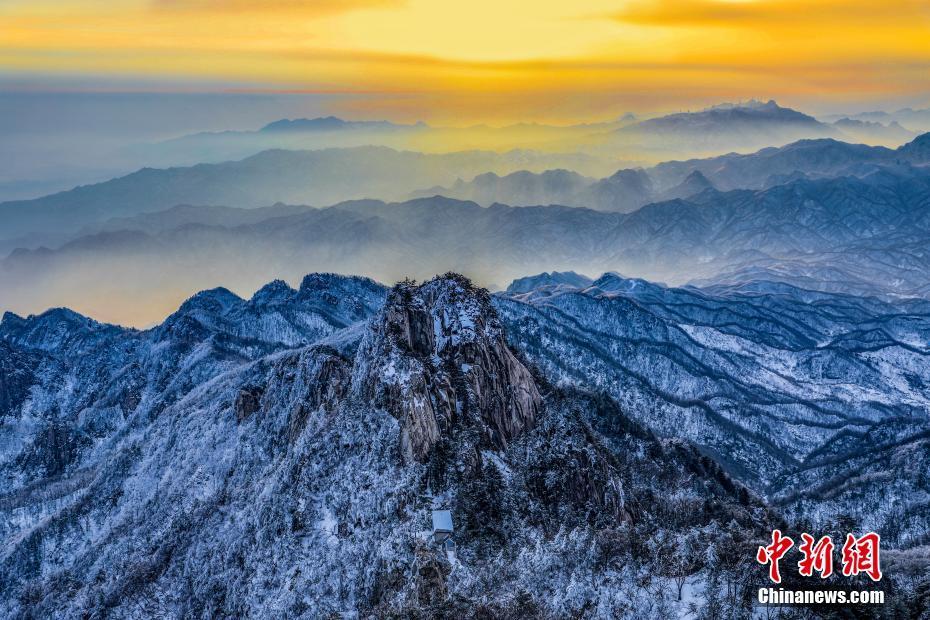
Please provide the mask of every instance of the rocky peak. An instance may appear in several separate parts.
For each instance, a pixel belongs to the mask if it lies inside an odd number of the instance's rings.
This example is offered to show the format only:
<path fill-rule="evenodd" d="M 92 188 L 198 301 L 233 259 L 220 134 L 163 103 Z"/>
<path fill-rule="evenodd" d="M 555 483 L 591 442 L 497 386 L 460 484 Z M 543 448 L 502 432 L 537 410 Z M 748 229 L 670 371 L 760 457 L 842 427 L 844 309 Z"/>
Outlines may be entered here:
<path fill-rule="evenodd" d="M 305 298 L 320 293 L 343 295 L 347 294 L 373 296 L 382 301 L 387 288 L 368 277 L 352 276 L 329 273 L 310 273 L 304 277 L 299 288 L 299 293 Z"/>
<path fill-rule="evenodd" d="M 325 290 L 329 290 L 334 284 L 346 279 L 346 277 L 331 273 L 310 273 L 305 276 L 302 281 L 300 287 L 300 292 L 305 292 Z"/>
<path fill-rule="evenodd" d="M 180 309 L 154 330 L 157 340 L 172 340 L 192 345 L 202 342 L 218 335 L 238 340 L 242 346 L 260 343 L 266 347 L 278 348 L 306 345 L 332 332 L 368 318 L 380 308 L 385 295 L 385 287 L 367 278 L 323 273 L 311 273 L 304 278 L 299 290 L 293 290 L 285 281 L 275 280 L 262 287 L 247 302 L 225 289 L 216 289 L 199 293 L 183 304 Z M 251 357 L 257 350 L 247 354 Z"/>
<path fill-rule="evenodd" d="M 291 299 L 296 292 L 287 283 L 280 279 L 276 279 L 257 290 L 250 300 L 252 304 L 267 305 L 285 303 Z"/>
<path fill-rule="evenodd" d="M 402 449 L 407 458 L 425 460 L 440 437 L 463 425 L 476 426 L 484 444 L 499 449 L 533 423 L 542 401 L 531 374 L 507 346 L 503 328 L 486 290 L 475 287 L 466 277 L 449 273 L 418 286 L 407 281 L 392 288 L 382 312 L 373 320 L 356 359 L 355 380 L 359 390 L 377 406 L 387 410 L 400 421 Z"/>
<path fill-rule="evenodd" d="M 648 174 L 643 169 L 621 169 L 614 173 L 608 180 L 608 182 L 630 188 L 642 192 L 647 192 L 652 191 L 652 181 Z"/>
<path fill-rule="evenodd" d="M 168 317 L 165 322 L 153 330 L 157 340 L 180 340 L 189 343 L 198 342 L 207 338 L 212 334 L 224 331 L 223 327 L 229 314 L 243 307 L 246 302 L 227 289 L 221 287 L 199 292 L 183 303 L 178 310 Z"/>
<path fill-rule="evenodd" d="M 24 318 L 9 312 L 5 313 L 0 326 L 0 337 L 19 344 L 44 351 L 53 351 L 61 348 L 66 344 L 93 338 L 96 334 L 109 331 L 120 331 L 117 327 L 100 323 L 66 308 L 54 308 L 42 313 Z"/>
<path fill-rule="evenodd" d="M 305 276 L 295 299 L 297 307 L 314 312 L 326 318 L 329 323 L 340 328 L 368 318 L 382 307 L 387 288 L 368 278 L 355 276 L 346 276 L 329 273 L 313 273 Z"/>
<path fill-rule="evenodd" d="M 218 320 L 230 313 L 234 309 L 240 307 L 246 302 L 242 299 L 227 289 L 222 287 L 198 292 L 183 303 L 178 310 L 166 319 L 165 324 L 172 324 L 185 318 L 189 317 L 208 326 L 215 324 Z"/>
<path fill-rule="evenodd" d="M 4 312 L 0 321 L 0 327 L 4 332 L 8 332 L 14 329 L 18 329 L 25 325 L 26 321 L 24 318 L 10 311 Z"/>
<path fill-rule="evenodd" d="M 710 182 L 702 172 L 698 170 L 694 170 L 686 177 L 682 183 L 682 186 L 692 188 L 698 191 L 708 188 L 713 187 L 712 183 Z"/>
<path fill-rule="evenodd" d="M 507 293 L 514 294 L 526 293 L 542 287 L 554 287 L 583 288 L 592 284 L 592 280 L 586 276 L 572 271 L 559 272 L 553 271 L 525 277 L 513 280 L 506 290 Z"/>

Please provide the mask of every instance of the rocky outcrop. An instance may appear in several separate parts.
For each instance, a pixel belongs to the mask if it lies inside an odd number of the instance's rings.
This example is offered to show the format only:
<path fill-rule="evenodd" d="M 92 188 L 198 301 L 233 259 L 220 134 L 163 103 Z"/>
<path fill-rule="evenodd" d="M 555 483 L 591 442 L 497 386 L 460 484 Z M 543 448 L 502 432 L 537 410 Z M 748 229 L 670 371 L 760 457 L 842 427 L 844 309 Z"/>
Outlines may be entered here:
<path fill-rule="evenodd" d="M 309 419 L 318 412 L 333 413 L 349 394 L 351 383 L 351 364 L 335 350 L 325 346 L 317 345 L 289 353 L 276 360 L 269 374 L 268 385 L 263 387 L 247 386 L 241 390 L 237 399 L 237 417 L 239 413 L 239 400 L 246 404 L 254 401 L 254 411 L 285 406 L 289 412 L 285 423 L 288 442 L 294 442 L 306 427 Z M 251 395 L 243 397 L 243 392 L 247 392 Z"/>
<path fill-rule="evenodd" d="M 486 445 L 500 449 L 533 423 L 542 401 L 531 374 L 507 346 L 503 329 L 486 291 L 476 288 L 464 277 L 448 273 L 419 286 L 408 282 L 397 285 L 391 292 L 381 314 L 374 320 L 357 356 L 355 380 L 362 395 L 400 421 L 402 450 L 409 459 L 424 460 L 441 436 L 463 422 L 476 424 Z"/>
<path fill-rule="evenodd" d="M 0 339 L 0 421 L 8 414 L 13 414 L 21 405 L 28 395 L 30 388 L 34 382 L 34 369 L 38 363 L 38 357 L 20 351 L 4 341 Z"/>
<path fill-rule="evenodd" d="M 244 386 L 238 393 L 234 404 L 237 420 L 241 422 L 260 409 L 260 400 L 263 393 L 263 389 L 256 386 Z"/>

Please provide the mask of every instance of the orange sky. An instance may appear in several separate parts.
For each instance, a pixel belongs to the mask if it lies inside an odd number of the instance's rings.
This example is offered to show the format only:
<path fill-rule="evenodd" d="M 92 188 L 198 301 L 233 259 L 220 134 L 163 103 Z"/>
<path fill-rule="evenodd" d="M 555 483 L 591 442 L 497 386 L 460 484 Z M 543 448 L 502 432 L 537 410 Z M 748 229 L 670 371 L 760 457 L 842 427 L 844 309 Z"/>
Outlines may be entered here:
<path fill-rule="evenodd" d="M 598 118 L 621 109 L 666 110 L 729 99 L 774 97 L 789 102 L 889 101 L 923 97 L 930 83 L 930 5 L 927 0 L 543 0 L 517 2 L 506 0 L 275 0 L 6 0 L 0 4 L 0 72 L 7 75 L 174 79 L 212 84 L 231 83 L 257 89 L 380 93 L 384 96 L 348 100 L 346 114 L 449 122 L 502 121 L 522 119 L 572 121 Z"/>

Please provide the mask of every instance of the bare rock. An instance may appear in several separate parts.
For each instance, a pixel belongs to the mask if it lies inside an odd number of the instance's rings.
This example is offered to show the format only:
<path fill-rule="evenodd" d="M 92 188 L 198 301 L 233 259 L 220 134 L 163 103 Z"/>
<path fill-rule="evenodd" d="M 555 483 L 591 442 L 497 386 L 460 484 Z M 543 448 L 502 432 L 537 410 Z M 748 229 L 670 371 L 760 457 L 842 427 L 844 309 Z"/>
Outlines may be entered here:
<path fill-rule="evenodd" d="M 324 346 L 312 346 L 307 348 L 294 351 L 279 358 L 271 370 L 265 392 L 270 395 L 273 402 L 268 403 L 269 407 L 281 402 L 291 403 L 286 429 L 288 441 L 293 442 L 302 433 L 312 415 L 317 412 L 332 413 L 343 403 L 350 390 L 351 382 L 351 368 L 349 362 L 334 349 Z"/>
<path fill-rule="evenodd" d="M 246 386 L 241 389 L 237 395 L 234 407 L 236 413 L 237 421 L 241 422 L 260 409 L 261 403 L 260 403 L 263 392 L 262 388 L 255 386 Z"/>
<path fill-rule="evenodd" d="M 397 285 L 391 292 L 381 314 L 374 320 L 357 357 L 354 378 L 362 394 L 377 406 L 390 412 L 400 421 L 402 450 L 407 457 L 424 461 L 441 436 L 463 420 L 473 421 L 479 426 L 486 443 L 495 448 L 505 448 L 508 442 L 533 424 L 542 401 L 531 374 L 507 346 L 503 329 L 486 291 L 473 286 L 467 278 L 454 274 L 445 274 L 419 286 L 407 282 Z"/>

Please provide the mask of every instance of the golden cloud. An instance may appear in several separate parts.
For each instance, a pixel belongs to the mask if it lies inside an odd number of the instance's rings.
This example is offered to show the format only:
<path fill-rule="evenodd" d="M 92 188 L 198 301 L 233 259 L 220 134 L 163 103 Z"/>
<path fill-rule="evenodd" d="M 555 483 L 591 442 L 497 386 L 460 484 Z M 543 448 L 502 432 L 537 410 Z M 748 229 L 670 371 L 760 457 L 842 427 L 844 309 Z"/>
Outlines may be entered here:
<path fill-rule="evenodd" d="M 825 28 L 836 23 L 886 22 L 905 23 L 915 18 L 930 19 L 930 5 L 923 0 L 639 0 L 613 16 L 619 21 L 633 24 L 659 26 L 738 26 L 757 25 L 764 28 L 774 25 L 789 23 L 818 24 Z"/>
<path fill-rule="evenodd" d="M 645 107 L 753 96 L 804 99 L 905 97 L 928 91 L 930 0 L 596 0 L 539 0 L 531 6 L 494 0 L 470 0 L 467 6 L 454 0 L 114 0 L 14 0 L 3 9 L 3 35 L 0 39 L 0 70 L 30 73 L 200 79 L 269 91 L 337 93 L 395 93 L 389 108 L 408 118 L 486 119 L 489 115 L 586 118 L 623 106 Z M 357 105 L 376 105 L 366 98 Z"/>
<path fill-rule="evenodd" d="M 404 0 L 153 0 L 151 6 L 157 10 L 225 12 L 230 13 L 260 13 L 270 11 L 299 13 L 303 16 L 327 16 L 364 9 L 393 7 L 402 5 Z"/>

